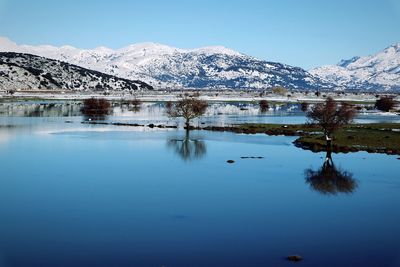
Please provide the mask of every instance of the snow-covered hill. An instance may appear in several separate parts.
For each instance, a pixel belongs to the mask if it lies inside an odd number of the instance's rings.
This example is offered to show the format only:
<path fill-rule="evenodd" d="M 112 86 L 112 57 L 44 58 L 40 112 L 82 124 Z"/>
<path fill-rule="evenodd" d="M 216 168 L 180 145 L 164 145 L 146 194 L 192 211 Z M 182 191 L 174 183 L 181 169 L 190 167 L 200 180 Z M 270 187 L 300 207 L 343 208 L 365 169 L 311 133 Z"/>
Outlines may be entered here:
<path fill-rule="evenodd" d="M 0 52 L 0 90 L 31 89 L 60 89 L 83 90 L 125 90 L 152 89 L 151 86 L 141 81 L 124 79 L 99 72 L 87 69 L 74 65 L 60 61 L 37 56 L 28 54 L 8 52 Z"/>
<path fill-rule="evenodd" d="M 391 90 L 400 90 L 400 43 L 397 43 L 373 55 L 362 57 L 357 57 L 347 60 L 343 60 L 336 65 L 332 65 L 324 66 L 311 70 L 310 73 L 338 86 L 346 89 L 365 90 L 376 90 L 380 91 Z"/>
<path fill-rule="evenodd" d="M 275 86 L 282 86 L 292 89 L 322 89 L 332 88 L 332 85 L 300 68 L 278 63 L 259 60 L 224 47 L 220 46 L 207 47 L 196 49 L 180 49 L 153 43 L 141 43 L 115 50 L 103 47 L 87 50 L 80 49 L 69 46 L 56 47 L 52 46 L 37 46 L 19 45 L 5 38 L 0 38 L 0 51 L 6 51 L 28 53 L 62 61 L 128 79 L 141 79 L 157 88 L 264 88 Z"/>

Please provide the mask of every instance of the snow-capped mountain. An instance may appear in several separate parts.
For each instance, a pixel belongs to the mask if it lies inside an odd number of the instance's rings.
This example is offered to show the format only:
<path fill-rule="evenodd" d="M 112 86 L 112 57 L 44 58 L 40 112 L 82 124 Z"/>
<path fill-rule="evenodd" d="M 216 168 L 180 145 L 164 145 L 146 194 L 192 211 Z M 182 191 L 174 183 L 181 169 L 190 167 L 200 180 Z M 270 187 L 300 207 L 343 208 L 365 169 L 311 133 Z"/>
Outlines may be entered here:
<path fill-rule="evenodd" d="M 0 51 L 6 51 L 32 54 L 63 61 L 80 66 L 128 79 L 140 79 L 158 88 L 266 88 L 278 85 L 293 89 L 318 89 L 331 88 L 332 85 L 300 68 L 278 63 L 259 60 L 221 46 L 216 46 L 193 49 L 180 49 L 153 43 L 143 43 L 131 45 L 117 50 L 101 47 L 89 50 L 80 49 L 69 46 L 56 47 L 52 46 L 37 46 L 19 45 L 5 38 L 0 38 Z"/>
<path fill-rule="evenodd" d="M 28 54 L 9 52 L 0 52 L 0 90 L 30 89 L 59 89 L 82 90 L 125 90 L 152 89 L 151 86 L 141 81 L 124 79 L 92 70 L 87 69 L 64 62 Z"/>
<path fill-rule="evenodd" d="M 324 66 L 311 70 L 310 73 L 321 78 L 330 83 L 332 83 L 339 87 L 347 89 L 362 90 L 400 90 L 400 43 L 397 43 L 373 55 L 362 57 L 354 57 L 348 60 L 343 60 L 336 65 L 332 65 Z"/>

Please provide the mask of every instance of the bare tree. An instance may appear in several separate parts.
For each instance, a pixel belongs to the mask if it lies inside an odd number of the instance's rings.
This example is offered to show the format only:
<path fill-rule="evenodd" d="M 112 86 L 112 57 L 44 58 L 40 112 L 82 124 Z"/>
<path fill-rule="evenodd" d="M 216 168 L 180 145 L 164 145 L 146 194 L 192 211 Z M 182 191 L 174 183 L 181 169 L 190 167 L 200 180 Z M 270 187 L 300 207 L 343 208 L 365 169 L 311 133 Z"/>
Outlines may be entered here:
<path fill-rule="evenodd" d="M 190 120 L 202 116 L 205 112 L 208 106 L 208 104 L 206 101 L 202 100 L 195 96 L 184 95 L 180 97 L 180 99 L 176 102 L 167 102 L 166 108 L 166 112 L 169 117 L 183 117 L 185 121 L 185 127 L 188 131 L 190 128 Z"/>
<path fill-rule="evenodd" d="M 387 112 L 389 111 L 395 106 L 395 102 L 392 97 L 386 96 L 381 96 L 375 103 L 375 107 L 379 110 Z"/>
<path fill-rule="evenodd" d="M 348 124 L 352 122 L 353 118 L 356 116 L 357 112 L 353 105 L 345 103 L 339 104 L 330 97 L 328 97 L 324 103 L 318 103 L 307 112 L 308 123 L 312 124 L 316 124 L 320 126 L 323 130 L 325 135 L 328 147 L 330 147 L 332 142 L 333 133 L 343 126 Z"/>

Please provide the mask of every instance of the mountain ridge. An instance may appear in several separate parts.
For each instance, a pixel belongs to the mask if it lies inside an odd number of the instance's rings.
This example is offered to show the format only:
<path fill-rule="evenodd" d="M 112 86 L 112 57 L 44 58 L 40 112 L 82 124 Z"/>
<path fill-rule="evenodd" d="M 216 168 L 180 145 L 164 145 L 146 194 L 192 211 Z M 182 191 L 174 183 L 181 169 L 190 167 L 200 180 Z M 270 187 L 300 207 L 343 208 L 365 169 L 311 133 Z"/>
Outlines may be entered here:
<path fill-rule="evenodd" d="M 0 90 L 6 90 L 29 89 L 27 90 L 48 89 L 72 90 L 81 91 L 88 90 L 93 91 L 124 90 L 153 89 L 150 85 L 138 80 L 130 80 L 117 77 L 81 67 L 61 61 L 46 58 L 30 54 L 10 52 L 0 52 Z"/>
<path fill-rule="evenodd" d="M 40 46 L 19 45 L 3 37 L 0 41 L 0 51 L 8 50 L 13 52 L 26 53 L 42 56 L 47 58 L 59 60 L 119 77 L 129 79 L 137 79 L 142 80 L 160 89 L 169 88 L 220 88 L 243 89 L 264 89 L 276 86 L 282 86 L 293 89 L 312 89 L 329 88 L 330 85 L 311 75 L 303 69 L 280 63 L 263 61 L 222 46 L 212 46 L 190 49 L 181 49 L 155 43 L 141 43 L 131 45 L 115 50 L 104 47 L 99 47 L 95 49 L 80 49 L 70 46 L 57 47 L 48 45 Z"/>
<path fill-rule="evenodd" d="M 382 91 L 400 90 L 400 43 L 396 43 L 373 55 L 363 57 L 357 56 L 350 59 L 341 60 L 338 64 L 321 66 L 307 71 L 299 67 L 294 67 L 283 63 L 261 60 L 222 46 L 212 46 L 190 49 L 183 49 L 156 43 L 148 42 L 133 44 L 117 49 L 113 49 L 102 46 L 91 49 L 81 49 L 66 45 L 58 47 L 49 45 L 32 46 L 28 45 L 19 45 L 4 37 L 0 37 L 0 51 L 7 51 L 32 54 L 65 62 L 130 80 L 142 80 L 158 89 L 203 88 L 264 89 L 276 86 L 283 86 L 289 89 L 310 90 L 345 90 Z"/>
<path fill-rule="evenodd" d="M 309 71 L 310 73 L 328 82 L 336 85 L 337 87 L 342 88 L 357 90 L 363 89 L 381 91 L 391 90 L 398 91 L 400 90 L 400 41 L 387 47 L 379 52 L 366 56 L 357 56 L 347 60 L 341 60 L 337 65 L 327 65 L 315 68 Z"/>

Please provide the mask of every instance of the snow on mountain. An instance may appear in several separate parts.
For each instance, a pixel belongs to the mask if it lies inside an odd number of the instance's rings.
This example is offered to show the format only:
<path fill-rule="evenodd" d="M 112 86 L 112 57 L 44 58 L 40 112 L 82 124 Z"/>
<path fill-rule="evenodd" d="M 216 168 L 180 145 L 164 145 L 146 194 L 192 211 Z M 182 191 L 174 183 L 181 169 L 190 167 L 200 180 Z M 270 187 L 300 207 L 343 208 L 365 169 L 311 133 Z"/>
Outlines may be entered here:
<path fill-rule="evenodd" d="M 115 50 L 103 47 L 85 50 L 67 46 L 58 47 L 50 46 L 40 46 L 18 45 L 5 38 L 0 38 L 0 51 L 6 51 L 32 54 L 44 57 L 63 61 L 80 66 L 128 79 L 137 79 L 145 81 L 157 88 L 266 88 L 280 85 L 288 88 L 311 89 L 317 89 L 332 88 L 330 84 L 300 68 L 278 63 L 259 60 L 222 46 L 213 46 L 194 49 L 180 49 L 156 43 L 139 43 Z"/>
<path fill-rule="evenodd" d="M 0 35 L 0 47 L 1 51 L 6 52 L 4 51 L 16 52 L 19 48 L 17 44 L 13 42 L 9 39 L 5 37 L 1 37 Z"/>
<path fill-rule="evenodd" d="M 316 68 L 310 71 L 310 73 L 328 82 L 347 89 L 362 90 L 400 90 L 400 43 L 397 43 L 373 55 L 362 57 L 355 57 L 349 60 L 343 60 L 336 65 L 329 65 Z"/>
<path fill-rule="evenodd" d="M 344 68 L 348 66 L 349 64 L 353 63 L 359 59 L 361 58 L 359 56 L 355 56 L 357 57 L 354 57 L 350 59 L 345 60 L 345 59 L 340 61 L 337 65 Z"/>
<path fill-rule="evenodd" d="M 61 61 L 46 58 L 28 54 L 9 52 L 0 52 L 0 90 L 33 89 L 66 89 L 82 91 L 83 90 L 125 90 L 152 89 L 151 86 L 141 81 L 124 79 L 113 76 L 96 71 L 87 69 Z"/>
<path fill-rule="evenodd" d="M 242 56 L 242 54 L 234 50 L 227 48 L 223 46 L 208 46 L 210 47 L 206 47 L 195 49 L 187 50 L 187 52 L 197 53 L 210 55 L 217 54 L 223 54 L 233 56 Z"/>

